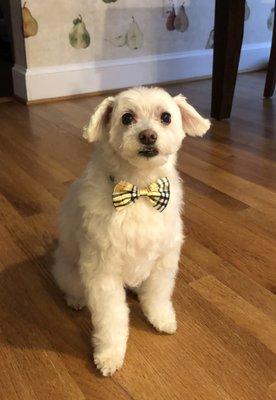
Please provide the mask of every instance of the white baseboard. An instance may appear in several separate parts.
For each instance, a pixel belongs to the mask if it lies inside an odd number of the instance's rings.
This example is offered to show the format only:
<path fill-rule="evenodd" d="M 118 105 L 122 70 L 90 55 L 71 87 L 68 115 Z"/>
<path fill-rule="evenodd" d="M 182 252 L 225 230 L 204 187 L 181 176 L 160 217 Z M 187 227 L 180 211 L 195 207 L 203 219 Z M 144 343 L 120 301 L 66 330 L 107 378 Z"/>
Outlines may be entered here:
<path fill-rule="evenodd" d="M 195 79 L 211 76 L 212 70 L 212 50 L 198 50 L 179 53 L 170 53 L 151 56 L 135 57 L 129 59 L 108 60 L 78 64 L 72 64 L 28 69 L 15 65 L 13 69 L 15 88 L 15 94 L 29 101 L 59 97 L 109 90 L 144 84 L 157 84 L 163 82 L 180 80 Z M 269 57 L 270 43 L 246 44 L 242 48 L 239 71 L 252 70 L 257 70 L 265 67 Z M 26 85 L 27 98 L 22 89 Z"/>

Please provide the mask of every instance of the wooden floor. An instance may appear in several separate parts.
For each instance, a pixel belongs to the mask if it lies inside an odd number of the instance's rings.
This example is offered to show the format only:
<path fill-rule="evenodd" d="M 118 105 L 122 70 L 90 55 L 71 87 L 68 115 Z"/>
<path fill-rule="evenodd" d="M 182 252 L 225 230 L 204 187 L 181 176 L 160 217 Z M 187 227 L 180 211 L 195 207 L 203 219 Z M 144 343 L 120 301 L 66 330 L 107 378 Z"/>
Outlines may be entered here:
<path fill-rule="evenodd" d="M 15 102 L 0 103 L 0 400 L 26 399 L 45 400 L 82 399 L 105 400 L 115 399 L 156 400 L 166 399 L 199 400 L 263 400 L 276 398 L 276 301 L 273 293 L 276 289 L 276 100 L 262 100 L 264 73 L 253 73 L 239 77 L 231 121 L 214 122 L 210 133 L 203 139 L 185 139 L 179 157 L 179 166 L 186 190 L 186 203 L 185 218 L 187 240 L 183 250 L 174 301 L 178 317 L 178 332 L 173 336 L 157 334 L 145 320 L 136 299 L 129 298 L 131 312 L 129 343 L 124 367 L 111 378 L 102 378 L 93 365 L 90 343 L 90 317 L 88 311 L 75 312 L 68 309 L 50 274 L 52 259 L 51 253 L 57 236 L 56 225 L 59 204 L 71 182 L 82 172 L 91 152 L 91 146 L 80 139 L 81 128 L 87 121 L 92 110 L 101 98 L 88 98 L 27 107 Z M 202 113 L 209 116 L 211 82 L 207 81 L 173 85 L 167 88 L 173 94 L 183 92 Z"/>

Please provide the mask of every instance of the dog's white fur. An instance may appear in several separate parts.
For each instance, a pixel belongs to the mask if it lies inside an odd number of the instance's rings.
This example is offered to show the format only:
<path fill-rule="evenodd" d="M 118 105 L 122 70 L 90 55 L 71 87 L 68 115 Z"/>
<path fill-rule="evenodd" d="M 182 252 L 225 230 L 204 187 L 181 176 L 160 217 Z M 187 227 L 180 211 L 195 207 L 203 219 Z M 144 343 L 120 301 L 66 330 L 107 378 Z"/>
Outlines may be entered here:
<path fill-rule="evenodd" d="M 139 87 L 122 92 L 114 98 L 110 96 L 99 105 L 85 130 L 84 135 L 88 141 L 96 141 L 96 146 L 91 160 L 83 176 L 73 184 L 61 208 L 60 219 L 60 238 L 53 273 L 58 284 L 66 295 L 67 303 L 77 309 L 86 304 L 91 312 L 94 329 L 93 338 L 95 364 L 102 371 L 103 375 L 110 375 L 123 364 L 128 334 L 128 310 L 124 288 L 127 286 L 136 290 L 143 310 L 151 324 L 159 331 L 173 334 L 177 327 L 175 314 L 171 299 L 181 246 L 183 240 L 181 214 L 182 198 L 182 187 L 175 165 L 177 152 L 186 133 L 192 136 L 202 136 L 209 128 L 210 124 L 208 120 L 201 117 L 181 94 L 173 98 L 162 89 Z M 127 206 L 123 210 L 116 211 L 112 202 L 112 193 L 114 186 L 109 178 L 111 174 L 117 181 L 122 180 L 130 182 L 142 188 L 160 177 L 169 177 L 171 194 L 168 206 L 162 213 L 156 210 L 146 198 L 139 198 L 135 204 Z M 156 145 L 160 154 L 151 158 L 145 158 L 138 155 L 141 145 L 138 140 L 139 131 L 150 128 L 158 134 Z M 121 118 L 124 113 L 130 111 L 136 116 L 136 122 L 127 127 L 122 124 Z M 171 123 L 167 125 L 161 123 L 160 114 L 165 111 L 171 113 Z"/>

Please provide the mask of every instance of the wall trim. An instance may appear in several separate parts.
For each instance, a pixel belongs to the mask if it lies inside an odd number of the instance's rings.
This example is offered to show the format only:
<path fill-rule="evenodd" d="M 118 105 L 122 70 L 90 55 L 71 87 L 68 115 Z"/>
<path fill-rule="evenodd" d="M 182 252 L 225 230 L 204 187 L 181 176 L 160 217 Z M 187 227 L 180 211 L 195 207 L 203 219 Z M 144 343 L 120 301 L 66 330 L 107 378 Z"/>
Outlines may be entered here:
<path fill-rule="evenodd" d="M 29 101 L 61 97 L 112 90 L 143 84 L 156 84 L 171 81 L 198 79 L 212 76 L 212 50 L 196 50 L 182 52 L 111 60 L 104 60 L 93 62 L 77 64 L 71 64 L 37 68 L 25 68 L 16 64 L 13 68 L 13 72 L 15 87 L 15 95 Z M 270 43 L 245 44 L 242 48 L 239 72 L 262 69 L 266 66 L 269 57 Z M 23 93 L 26 86 L 27 95 Z"/>

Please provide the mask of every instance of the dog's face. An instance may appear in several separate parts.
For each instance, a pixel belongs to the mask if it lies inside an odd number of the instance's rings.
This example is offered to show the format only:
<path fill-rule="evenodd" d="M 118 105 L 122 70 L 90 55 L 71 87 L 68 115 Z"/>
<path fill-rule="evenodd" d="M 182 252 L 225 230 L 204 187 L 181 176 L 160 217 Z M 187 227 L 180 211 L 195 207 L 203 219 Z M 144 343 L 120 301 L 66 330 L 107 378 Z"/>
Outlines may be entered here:
<path fill-rule="evenodd" d="M 122 157 L 137 166 L 153 164 L 162 164 L 167 161 L 168 156 L 176 153 L 180 146 L 184 135 L 180 110 L 176 103 L 168 93 L 162 90 L 154 89 L 140 88 L 122 92 L 116 99 L 111 119 L 110 139 L 110 143 L 115 150 Z"/>
<path fill-rule="evenodd" d="M 85 130 L 84 135 L 89 141 L 99 140 L 103 140 L 106 144 L 111 146 L 118 155 L 132 164 L 138 167 L 161 165 L 167 161 L 169 156 L 175 154 L 180 147 L 186 132 L 187 133 L 194 136 L 202 136 L 209 128 L 210 124 L 208 120 L 204 119 L 196 112 L 194 108 L 187 103 L 184 97 L 180 95 L 173 98 L 168 93 L 161 89 L 157 88 L 147 88 L 141 87 L 124 91 L 114 98 L 110 97 L 106 99 L 101 103 L 92 117 L 88 126 Z"/>

